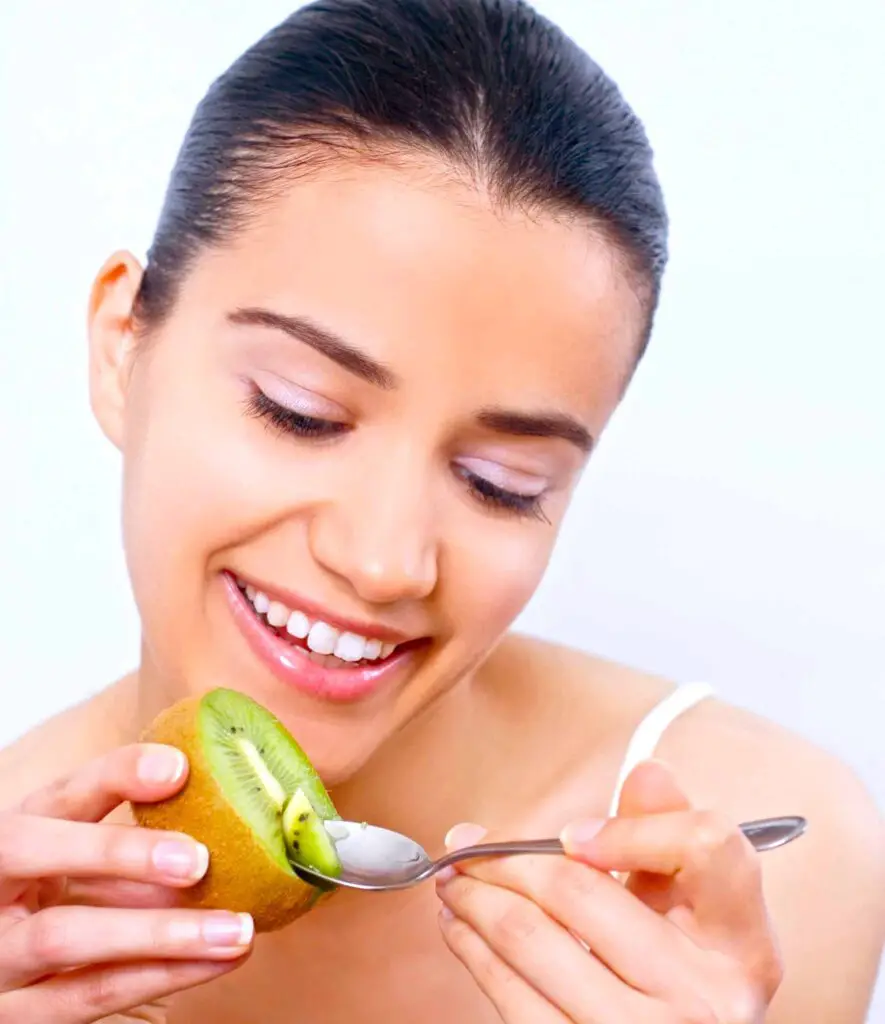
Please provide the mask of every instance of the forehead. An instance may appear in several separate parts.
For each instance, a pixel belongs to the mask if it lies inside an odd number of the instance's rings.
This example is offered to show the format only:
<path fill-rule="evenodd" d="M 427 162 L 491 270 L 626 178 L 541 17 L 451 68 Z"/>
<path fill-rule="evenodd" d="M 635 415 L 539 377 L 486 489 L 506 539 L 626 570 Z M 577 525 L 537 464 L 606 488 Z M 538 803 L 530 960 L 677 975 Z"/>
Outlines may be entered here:
<path fill-rule="evenodd" d="M 310 317 L 396 369 L 404 380 L 435 377 L 438 383 L 455 378 L 479 397 L 507 392 L 514 401 L 568 404 L 573 412 L 598 417 L 600 405 L 615 404 L 635 358 L 643 314 L 613 246 L 586 220 L 541 212 L 501 211 L 481 191 L 427 164 L 403 167 L 364 163 L 345 166 L 296 182 L 271 203 L 238 236 L 234 245 L 214 255 L 200 274 L 205 299 L 228 306 L 268 306 L 280 312 Z"/>

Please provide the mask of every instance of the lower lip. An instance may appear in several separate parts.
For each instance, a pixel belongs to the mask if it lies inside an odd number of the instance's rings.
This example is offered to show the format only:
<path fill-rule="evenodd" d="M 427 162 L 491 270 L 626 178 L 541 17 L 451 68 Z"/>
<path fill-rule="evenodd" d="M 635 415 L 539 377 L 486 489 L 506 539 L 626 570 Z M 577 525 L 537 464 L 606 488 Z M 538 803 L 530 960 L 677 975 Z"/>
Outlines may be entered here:
<path fill-rule="evenodd" d="M 227 599 L 235 621 L 252 651 L 281 682 L 310 696 L 328 701 L 349 702 L 365 699 L 394 682 L 396 677 L 405 671 L 417 652 L 414 648 L 399 649 L 379 664 L 330 668 L 313 663 L 304 649 L 290 644 L 265 628 L 233 577 L 225 572 L 222 576 Z"/>

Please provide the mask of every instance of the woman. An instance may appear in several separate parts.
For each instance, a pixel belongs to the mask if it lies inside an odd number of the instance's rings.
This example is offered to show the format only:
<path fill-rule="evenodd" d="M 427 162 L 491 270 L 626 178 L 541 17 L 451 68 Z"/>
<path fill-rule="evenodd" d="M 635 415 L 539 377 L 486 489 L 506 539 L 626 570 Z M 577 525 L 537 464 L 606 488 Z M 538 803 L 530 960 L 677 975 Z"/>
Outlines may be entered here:
<path fill-rule="evenodd" d="M 869 797 L 845 767 L 808 743 L 697 688 L 679 686 L 507 631 L 539 583 L 574 486 L 626 388 L 650 334 L 666 258 L 666 216 L 644 131 L 608 77 L 552 25 L 512 0 L 324 0 L 299 11 L 250 49 L 215 83 L 197 111 L 174 170 L 146 268 L 125 252 L 113 253 L 97 275 L 89 306 L 92 405 L 100 426 L 124 456 L 124 543 L 144 636 L 138 670 L 26 736 L 0 759 L 0 1022 L 166 1021 L 170 1024 L 309 1021 L 740 1022 L 861 1024 L 870 997 L 885 929 L 883 828 Z M 248 918 L 176 909 L 176 894 L 206 871 L 205 851 L 192 841 L 133 828 L 124 801 L 160 799 L 181 787 L 188 767 L 174 750 L 137 744 L 140 729 L 167 704 L 220 684 L 240 688 L 274 710 L 304 745 L 344 814 L 404 830 L 436 853 L 478 837 L 563 834 L 569 856 L 470 862 L 437 884 L 386 897 L 344 892 L 286 929 L 254 939 Z M 738 821 L 782 812 L 807 815 L 812 827 L 798 843 L 757 857 L 736 828 Z"/>

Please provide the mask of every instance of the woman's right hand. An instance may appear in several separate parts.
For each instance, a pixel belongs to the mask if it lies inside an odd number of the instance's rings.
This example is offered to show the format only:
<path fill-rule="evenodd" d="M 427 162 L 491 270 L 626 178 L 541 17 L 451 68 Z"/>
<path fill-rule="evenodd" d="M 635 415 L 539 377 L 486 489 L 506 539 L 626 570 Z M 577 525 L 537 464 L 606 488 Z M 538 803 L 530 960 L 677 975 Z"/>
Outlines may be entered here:
<path fill-rule="evenodd" d="M 250 949 L 253 929 L 250 917 L 225 912 L 176 909 L 176 890 L 194 884 L 205 872 L 209 857 L 204 847 L 186 836 L 101 821 L 119 804 L 128 800 L 152 802 L 174 794 L 188 775 L 185 756 L 171 747 L 143 744 L 120 748 L 26 798 L 16 808 L 0 811 L 0 1024 L 87 1024 L 139 1008 L 131 1020 L 164 1021 L 164 999 L 174 992 L 204 983 L 239 966 Z"/>

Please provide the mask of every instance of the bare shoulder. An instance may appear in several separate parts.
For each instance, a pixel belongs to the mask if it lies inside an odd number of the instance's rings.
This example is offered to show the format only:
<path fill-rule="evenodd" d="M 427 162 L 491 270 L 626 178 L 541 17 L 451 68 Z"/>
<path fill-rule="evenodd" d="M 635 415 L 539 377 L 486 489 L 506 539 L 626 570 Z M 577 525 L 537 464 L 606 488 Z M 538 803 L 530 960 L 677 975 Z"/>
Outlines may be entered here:
<path fill-rule="evenodd" d="M 742 818 L 772 814 L 805 813 L 813 827 L 815 819 L 833 820 L 830 815 L 864 830 L 866 839 L 881 837 L 882 820 L 871 794 L 852 768 L 841 758 L 785 726 L 752 711 L 715 697 L 705 700 L 673 722 L 661 740 L 656 754 L 677 769 L 692 800 L 700 806 L 727 808 Z"/>
<path fill-rule="evenodd" d="M 844 760 L 779 723 L 713 695 L 683 713 L 665 730 L 654 755 L 670 764 L 695 807 L 717 811 L 733 822 L 785 814 L 801 814 L 809 820 L 809 830 L 799 841 L 761 856 L 766 897 L 784 954 L 786 977 L 766 1024 L 789 1022 L 863 1024 L 885 943 L 885 821 L 866 785 Z M 562 718 L 566 747 L 589 765 L 593 754 L 574 744 L 574 720 L 603 721 L 609 738 L 599 742 L 623 758 L 626 743 L 645 713 L 676 687 L 673 683 L 569 649 L 527 638 L 509 640 L 506 658 L 530 687 L 530 678 L 547 681 L 547 692 L 560 694 L 553 702 L 569 710 Z"/>
<path fill-rule="evenodd" d="M 750 710 L 722 700 L 714 694 L 678 716 L 664 732 L 654 755 L 669 762 L 679 774 L 690 798 L 699 806 L 724 810 L 743 819 L 772 814 L 797 813 L 828 808 L 828 813 L 854 820 L 867 839 L 881 837 L 882 819 L 871 795 L 852 769 L 840 758 L 787 727 Z M 523 704 L 533 700 L 547 710 L 542 714 L 565 726 L 564 747 L 573 756 L 591 758 L 594 744 L 588 743 L 588 727 L 595 723 L 605 738 L 602 745 L 624 755 L 624 745 L 645 715 L 678 687 L 673 681 L 583 652 L 577 649 L 527 636 L 509 636 L 497 655 L 496 674 L 501 676 L 503 686 L 524 688 Z M 567 737 L 573 727 L 582 740 L 572 751 Z"/>

